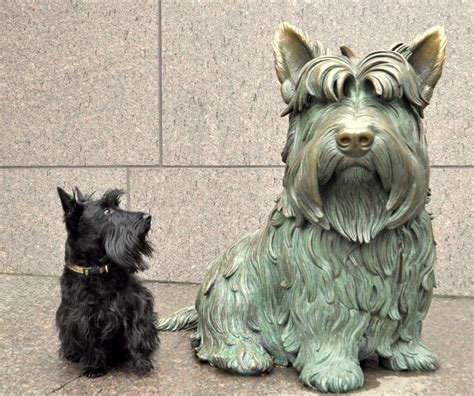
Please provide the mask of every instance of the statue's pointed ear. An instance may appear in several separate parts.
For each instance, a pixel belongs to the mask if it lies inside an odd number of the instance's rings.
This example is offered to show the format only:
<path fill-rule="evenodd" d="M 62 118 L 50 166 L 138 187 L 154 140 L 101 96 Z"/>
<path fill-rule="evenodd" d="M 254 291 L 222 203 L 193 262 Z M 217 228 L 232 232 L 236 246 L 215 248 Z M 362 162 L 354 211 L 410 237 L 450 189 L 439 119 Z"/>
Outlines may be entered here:
<path fill-rule="evenodd" d="M 299 74 L 303 66 L 308 62 L 318 56 L 322 53 L 322 47 L 320 43 L 313 44 L 307 35 L 287 22 L 280 24 L 275 34 L 273 45 L 276 72 L 281 86 L 281 93 L 285 103 L 289 103 L 294 93 Z"/>
<path fill-rule="evenodd" d="M 435 86 L 441 76 L 445 57 L 446 38 L 444 28 L 439 26 L 435 26 L 424 33 L 416 37 L 411 44 L 407 45 L 399 44 L 394 45 L 391 49 L 402 54 L 406 58 L 413 68 L 417 76 L 418 83 L 420 84 L 421 91 L 424 99 L 428 103 L 431 98 Z"/>

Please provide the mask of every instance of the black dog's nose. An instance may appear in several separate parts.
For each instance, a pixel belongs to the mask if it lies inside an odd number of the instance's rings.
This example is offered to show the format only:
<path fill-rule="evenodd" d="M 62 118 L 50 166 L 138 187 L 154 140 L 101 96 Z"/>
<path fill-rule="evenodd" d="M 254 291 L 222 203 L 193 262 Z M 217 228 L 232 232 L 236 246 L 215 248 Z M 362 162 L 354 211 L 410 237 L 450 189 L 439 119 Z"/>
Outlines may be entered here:
<path fill-rule="evenodd" d="M 369 129 L 342 129 L 337 133 L 336 138 L 336 142 L 340 151 L 352 157 L 360 157 L 366 154 L 370 149 L 374 141 L 374 133 Z"/>
<path fill-rule="evenodd" d="M 148 223 L 151 223 L 152 217 L 150 214 L 143 214 L 142 218 Z"/>

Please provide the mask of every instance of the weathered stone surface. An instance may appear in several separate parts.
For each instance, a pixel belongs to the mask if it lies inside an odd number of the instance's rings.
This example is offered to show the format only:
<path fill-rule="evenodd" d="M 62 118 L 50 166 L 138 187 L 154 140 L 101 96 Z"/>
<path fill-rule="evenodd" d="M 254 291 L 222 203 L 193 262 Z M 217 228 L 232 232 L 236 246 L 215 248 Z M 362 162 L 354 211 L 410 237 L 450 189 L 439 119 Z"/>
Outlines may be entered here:
<path fill-rule="evenodd" d="M 154 169 L 140 170 L 131 169 L 131 208 L 149 211 L 153 216 L 151 235 L 156 249 L 150 270 L 145 274 L 148 278 L 171 281 L 199 282 L 203 279 L 207 266 L 211 259 L 247 233 L 254 231 L 265 223 L 276 198 L 281 189 L 282 169 Z"/>
<path fill-rule="evenodd" d="M 158 41 L 157 2 L 134 1 L 130 0 L 115 2 L 90 1 L 52 2 L 8 1 L 2 2 L 2 22 L 0 28 L 2 39 L 2 75 L 3 113 L 0 134 L 0 165 L 64 165 L 155 164 L 159 162 L 159 128 Z"/>
<path fill-rule="evenodd" d="M 388 48 L 395 41 L 411 41 L 416 35 L 437 24 L 445 25 L 448 38 L 447 58 L 444 73 L 435 91 L 431 106 L 426 109 L 426 124 L 433 164 L 473 164 L 473 136 L 471 132 L 471 94 L 473 90 L 470 60 L 466 53 L 472 52 L 472 24 L 474 8 L 470 2 L 445 0 L 435 2 L 414 0 L 383 2 L 372 0 L 356 1 L 302 1 L 248 2 L 206 1 L 202 2 L 166 0 L 162 5 L 163 97 L 164 164 L 245 164 L 264 165 L 280 163 L 280 154 L 286 135 L 287 121 L 278 117 L 284 106 L 279 93 L 279 87 L 273 68 L 272 42 L 276 25 L 281 21 L 287 21 L 299 27 L 324 43 L 334 52 L 343 44 L 349 45 L 359 57 L 370 51 Z"/>
<path fill-rule="evenodd" d="M 474 184 L 474 169 L 433 169 L 431 175 L 432 198 L 428 209 L 434 216 L 433 226 L 437 247 L 437 261 L 435 270 L 438 286 L 434 293 L 444 295 L 457 295 L 474 296 L 474 258 L 472 245 L 474 239 L 473 214 L 474 200 L 473 196 Z"/>
<path fill-rule="evenodd" d="M 93 380 L 78 376 L 80 371 L 77 366 L 61 361 L 57 355 L 58 342 L 54 324 L 55 311 L 59 303 L 59 283 L 57 278 L 0 275 L 0 358 L 3 363 L 0 373 L 0 394 L 44 394 L 53 391 L 58 394 L 78 395 L 83 394 L 194 394 L 199 395 L 258 394 L 319 394 L 315 391 L 302 386 L 294 369 L 277 367 L 269 375 L 254 377 L 245 377 L 228 374 L 220 370 L 198 362 L 190 345 L 188 332 L 161 334 L 162 342 L 160 349 L 155 355 L 155 369 L 149 376 L 139 378 L 127 367 L 113 370 L 104 377 Z M 365 381 L 363 390 L 356 392 L 364 395 L 425 394 L 434 395 L 471 394 L 472 371 L 474 367 L 474 338 L 472 332 L 474 312 L 474 299 L 435 298 L 423 328 L 424 338 L 440 357 L 441 367 L 436 373 L 397 373 L 381 369 L 373 359 L 364 367 Z M 164 316 L 182 307 L 193 304 L 197 286 L 192 286 L 146 283 L 155 296 L 157 310 Z"/>
<path fill-rule="evenodd" d="M 433 25 L 444 24 L 449 38 L 445 70 L 426 113 L 426 124 L 433 165 L 472 164 L 471 102 L 470 51 L 473 42 L 470 28 L 474 7 L 463 0 L 378 2 L 374 0 L 354 1 L 272 2 L 271 6 L 257 2 L 205 2 L 164 0 L 162 6 L 163 52 L 164 164 L 224 165 L 215 169 L 132 169 L 132 207 L 152 211 L 155 216 L 152 235 L 158 249 L 147 278 L 200 282 L 210 259 L 241 237 L 264 223 L 281 185 L 282 168 L 251 168 L 229 169 L 225 165 L 280 165 L 280 153 L 286 136 L 287 120 L 277 117 L 283 108 L 273 67 L 271 43 L 277 22 L 287 20 L 305 30 L 335 51 L 340 44 L 349 44 L 359 56 L 371 50 L 386 48 L 395 40 L 408 40 Z M 4 96 L 0 127 L 0 166 L 75 165 L 107 164 L 152 165 L 159 164 L 159 72 L 158 1 L 125 1 L 115 2 L 85 1 L 59 2 L 2 2 L 2 92 Z M 92 190 L 126 186 L 124 169 L 51 169 L 0 169 L 0 270 L 6 272 L 57 274 L 62 264 L 64 236 L 56 185 L 77 186 Z M 438 244 L 437 294 L 473 295 L 472 248 L 472 168 L 432 170 L 434 229 Z"/>
<path fill-rule="evenodd" d="M 82 191 L 90 193 L 95 191 L 99 194 L 110 188 L 126 188 L 126 169 L 56 169 L 0 169 L 0 272 L 7 273 L 39 274 L 44 275 L 59 275 L 64 265 L 64 245 L 66 238 L 66 233 L 62 220 L 63 210 L 56 190 L 57 186 L 67 189 L 71 194 L 73 186 L 78 186 Z"/>

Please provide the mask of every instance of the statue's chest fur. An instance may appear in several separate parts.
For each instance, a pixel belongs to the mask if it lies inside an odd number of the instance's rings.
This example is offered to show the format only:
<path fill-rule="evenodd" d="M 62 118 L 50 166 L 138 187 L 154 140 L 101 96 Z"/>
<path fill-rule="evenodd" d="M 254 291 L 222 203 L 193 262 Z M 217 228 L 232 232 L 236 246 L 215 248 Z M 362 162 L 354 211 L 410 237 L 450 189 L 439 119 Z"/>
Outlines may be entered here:
<path fill-rule="evenodd" d="M 334 257 L 340 264 L 339 274 L 334 274 L 334 288 L 335 300 L 348 307 L 384 317 L 390 315 L 398 317 L 396 313 L 399 290 L 403 282 L 403 238 L 395 231 L 386 231 L 368 244 L 355 244 L 350 242 L 340 241 L 340 246 L 346 243 L 349 245 L 333 250 Z"/>
<path fill-rule="evenodd" d="M 383 316 L 387 316 L 396 304 L 396 296 L 403 280 L 403 237 L 398 231 L 384 231 L 368 244 L 360 244 L 349 241 L 333 231 L 328 231 L 313 227 L 309 227 L 305 229 L 296 229 L 292 231 L 291 241 L 283 241 L 279 262 L 283 271 L 283 288 L 289 290 L 304 285 L 304 293 L 308 295 L 308 300 L 328 304 L 341 304 L 350 309 L 354 309 Z"/>
<path fill-rule="evenodd" d="M 419 302 L 424 299 L 429 301 L 434 283 L 433 267 L 435 254 L 429 215 L 425 211 L 410 224 L 395 230 L 383 230 L 369 243 L 354 243 L 334 232 L 315 227 L 297 228 L 290 224 L 283 225 L 274 233 L 270 233 L 272 252 L 278 252 L 273 260 L 275 264 L 267 275 L 272 278 L 280 292 L 274 304 L 279 323 L 283 324 L 283 339 L 287 327 L 305 328 L 308 321 L 308 329 L 318 328 L 317 322 L 338 322 L 338 317 L 355 316 L 362 327 L 360 334 L 360 357 L 365 357 L 376 350 L 381 354 L 399 334 L 399 324 L 407 318 L 416 316 Z M 320 336 L 325 338 L 323 329 Z"/>
<path fill-rule="evenodd" d="M 400 285 L 404 281 L 402 271 L 404 242 L 408 231 L 399 229 L 387 230 L 385 226 L 390 215 L 386 208 L 388 196 L 376 174 L 358 166 L 342 172 L 323 190 L 324 214 L 328 222 L 328 229 L 308 223 L 298 227 L 290 221 L 281 227 L 282 239 L 279 245 L 282 257 L 280 261 L 288 278 L 285 283 L 294 283 L 292 277 L 300 277 L 303 284 L 307 286 L 308 297 L 329 304 L 338 303 L 348 308 L 385 317 L 390 314 L 396 318 L 397 298 Z M 319 300 L 315 294 L 321 294 Z"/>

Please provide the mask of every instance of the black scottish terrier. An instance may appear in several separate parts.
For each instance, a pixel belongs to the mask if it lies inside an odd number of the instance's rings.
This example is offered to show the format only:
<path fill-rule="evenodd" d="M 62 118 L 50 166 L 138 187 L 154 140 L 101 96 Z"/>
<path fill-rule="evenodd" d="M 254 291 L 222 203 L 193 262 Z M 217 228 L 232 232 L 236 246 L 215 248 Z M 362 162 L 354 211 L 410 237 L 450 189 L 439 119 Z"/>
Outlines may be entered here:
<path fill-rule="evenodd" d="M 58 191 L 64 211 L 64 219 L 68 236 L 66 241 L 65 258 L 65 267 L 61 280 L 61 303 L 55 316 L 61 344 L 60 353 L 64 358 L 84 365 L 84 375 L 90 378 L 101 376 L 111 367 L 130 360 L 139 374 L 145 374 L 153 368 L 151 357 L 159 342 L 153 306 L 153 295 L 134 274 L 148 268 L 142 257 L 152 255 L 152 248 L 147 238 L 151 223 L 151 215 L 140 212 L 132 212 L 121 209 L 119 205 L 122 191 L 112 190 L 105 193 L 101 199 L 95 201 L 89 196 L 85 196 L 76 188 L 72 197 L 58 186 Z"/>

